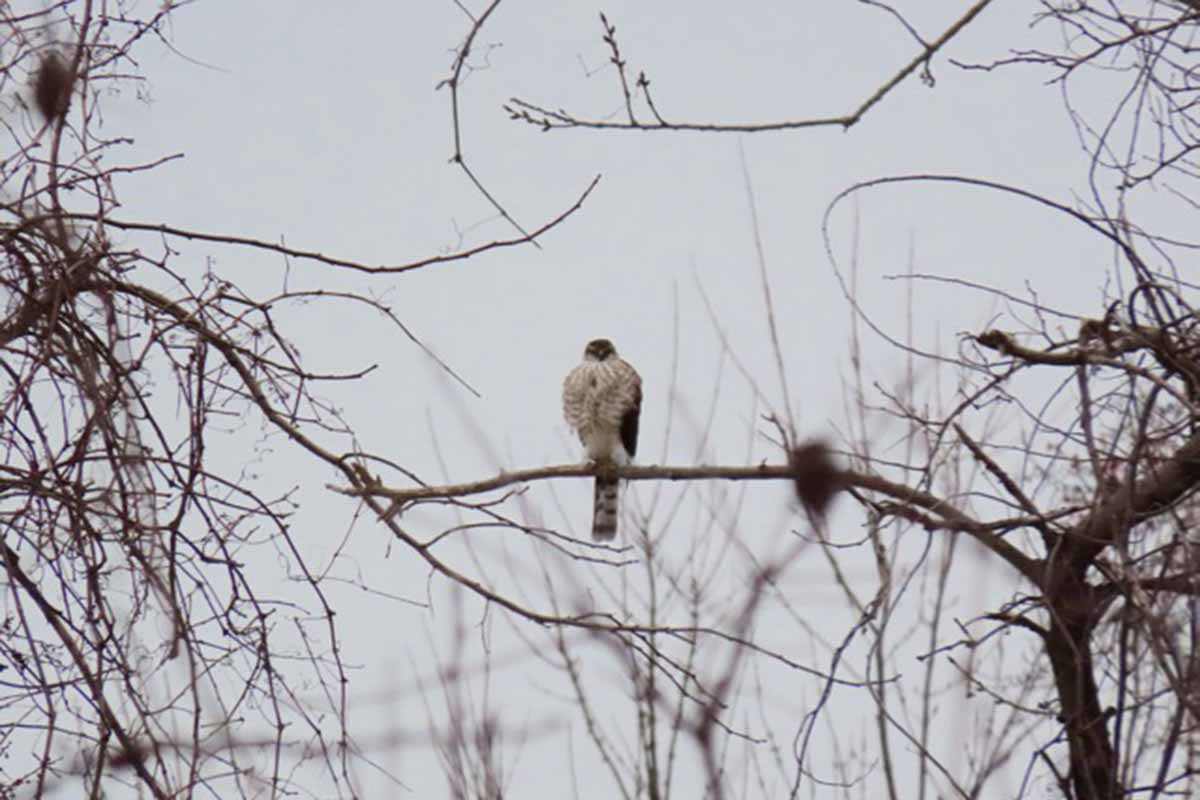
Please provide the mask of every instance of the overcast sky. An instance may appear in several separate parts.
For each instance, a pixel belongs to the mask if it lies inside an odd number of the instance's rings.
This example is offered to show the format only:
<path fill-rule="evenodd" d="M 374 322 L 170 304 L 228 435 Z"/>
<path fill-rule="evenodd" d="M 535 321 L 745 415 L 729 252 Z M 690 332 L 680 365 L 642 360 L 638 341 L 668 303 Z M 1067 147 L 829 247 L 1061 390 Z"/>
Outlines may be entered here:
<path fill-rule="evenodd" d="M 1033 70 L 963 71 L 946 60 L 987 62 L 1056 32 L 1028 27 L 1030 6 L 996 3 L 933 63 L 933 87 L 911 76 L 848 132 L 835 127 L 753 135 L 569 130 L 546 133 L 509 119 L 500 106 L 513 96 L 588 117 L 620 118 L 623 103 L 597 15 L 606 12 L 632 70 L 648 74 L 660 113 L 671 121 L 764 122 L 847 114 L 918 51 L 913 38 L 886 12 L 860 3 L 757 3 L 629 2 L 532 4 L 505 0 L 479 36 L 461 94 L 465 155 L 479 177 L 521 226 L 535 228 L 568 208 L 597 174 L 603 177 L 581 211 L 540 241 L 391 278 L 366 280 L 255 252 L 177 242 L 176 269 L 199 276 L 207 266 L 250 291 L 278 292 L 286 270 L 291 287 L 368 290 L 385 298 L 405 325 L 479 393 L 470 395 L 394 329 L 349 307 L 322 305 L 281 313 L 314 372 L 379 365 L 368 380 L 327 391 L 368 450 L 387 455 L 429 481 L 481 479 L 497 470 L 574 461 L 580 457 L 560 417 L 560 381 L 591 337 L 607 336 L 644 377 L 641 462 L 740 464 L 779 459 L 757 414 L 785 411 L 768 338 L 752 208 L 777 315 L 793 412 L 802 436 L 844 432 L 851 313 L 822 238 L 822 216 L 837 193 L 860 180 L 911 173 L 954 173 L 1001 181 L 1068 201 L 1084 186 L 1086 160 L 1048 75 Z M 129 162 L 185 154 L 152 172 L 121 179 L 117 217 L 274 241 L 372 264 L 395 264 L 515 235 L 453 163 L 449 92 L 438 89 L 471 22 L 451 0 L 398 3 L 280 3 L 204 0 L 172 16 L 170 49 L 148 44 L 140 53 L 145 92 L 124 88 L 105 105 L 105 133 L 133 137 Z M 879 188 L 838 205 L 830 218 L 831 254 L 848 271 L 858 213 L 859 302 L 884 331 L 933 352 L 954 353 L 961 333 L 1003 324 L 1009 310 L 988 293 L 918 282 L 909 314 L 906 284 L 889 278 L 911 270 L 989 285 L 1079 314 L 1096 314 L 1110 256 L 1097 242 L 1029 204 L 973 189 L 937 184 Z M 427 720 L 411 682 L 451 656 L 455 614 L 446 589 L 369 519 L 350 528 L 355 503 L 323 488 L 334 476 L 306 465 L 275 437 L 259 471 L 261 488 L 301 486 L 293 532 L 316 564 L 343 545 L 330 573 L 353 581 L 331 586 L 353 679 L 352 707 L 367 742 L 383 730 L 419 734 Z M 561 766 L 569 737 L 581 781 L 604 781 L 558 674 L 527 653 L 510 625 L 468 597 L 462 607 L 469 661 L 484 652 L 518 653 L 497 678 L 498 710 L 512 726 L 511 796 L 561 796 L 573 779 Z M 735 518 L 722 487 L 696 488 L 671 523 L 667 558 L 687 562 L 703 521 L 715 513 L 755 547 L 778 548 L 786 531 L 803 525 L 780 485 L 750 488 Z M 789 573 L 800 613 L 833 641 L 853 618 L 816 553 Z M 535 522 L 586 536 L 591 488 L 578 481 L 536 485 L 513 508 Z M 546 602 L 527 555 L 487 534 L 461 560 L 536 605 Z M 445 792 L 431 749 L 406 743 L 373 755 L 420 798 Z M 779 731 L 785 743 L 819 687 L 792 677 L 767 691 L 785 705 Z M 891 387 L 905 380 L 905 365 L 881 338 L 864 340 L 866 379 Z M 985 607 L 1010 596 L 1011 578 L 964 560 L 961 578 Z M 901 10 L 927 40 L 939 35 L 966 4 L 908 3 Z M 621 668 L 606 649 L 581 649 L 598 691 L 621 698 Z M 609 602 L 599 586 L 621 586 L 618 570 L 580 570 L 573 588 Z M 836 709 L 849 730 L 863 727 L 867 703 L 852 697 Z M 605 720 L 633 743 L 632 712 L 617 704 Z M 428 537 L 446 520 L 418 512 L 404 522 Z M 860 520 L 843 508 L 834 535 L 856 539 Z M 387 780 L 363 768 L 367 796 L 390 796 Z M 631 489 L 634 508 L 663 502 L 649 484 Z M 829 655 L 803 645 L 796 656 L 824 670 Z M 866 556 L 856 579 L 869 597 L 876 577 Z M 759 388 L 756 393 L 720 346 L 721 335 Z M 924 366 L 916 376 L 922 392 L 945 378 Z M 423 604 L 424 608 L 365 593 L 362 584 Z M 219 444 L 234 458 L 252 436 Z M 880 448 L 898 432 L 879 424 Z M 522 723 L 531 741 L 517 749 Z"/>

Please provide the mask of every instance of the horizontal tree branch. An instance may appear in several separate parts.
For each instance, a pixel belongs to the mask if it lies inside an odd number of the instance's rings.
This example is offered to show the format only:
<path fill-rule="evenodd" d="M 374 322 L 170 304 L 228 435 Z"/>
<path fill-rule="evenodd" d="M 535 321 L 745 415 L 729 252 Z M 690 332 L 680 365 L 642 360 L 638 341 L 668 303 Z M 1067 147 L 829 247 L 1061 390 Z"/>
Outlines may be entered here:
<path fill-rule="evenodd" d="M 327 488 L 346 496 L 390 500 L 391 506 L 384 515 L 390 518 L 406 504 L 428 500 L 442 500 L 478 494 L 518 484 L 541 480 L 609 475 L 627 480 L 666 480 L 673 481 L 714 480 L 794 480 L 797 474 L 795 466 L 780 464 L 762 464 L 750 466 L 699 465 L 693 466 L 650 465 L 602 466 L 590 464 L 569 464 L 548 466 L 500 473 L 492 477 L 463 483 L 434 486 L 427 485 L 400 489 L 387 487 L 377 482 L 359 487 L 350 487 L 327 484 Z M 923 509 L 937 516 L 896 514 L 919 522 L 931 530 L 943 529 L 967 533 L 1002 558 L 1031 581 L 1040 584 L 1041 572 L 1039 563 L 996 534 L 996 527 L 975 519 L 942 498 L 872 474 L 842 469 L 837 475 L 840 486 L 880 493 L 899 501 L 900 505 Z M 1042 518 L 1032 518 L 1006 521 L 1005 530 L 1026 524 L 1033 525 Z"/>
<path fill-rule="evenodd" d="M 403 489 L 393 489 L 379 485 L 361 489 L 326 485 L 329 489 L 350 496 L 367 496 L 387 498 L 398 504 L 422 500 L 469 496 L 520 483 L 559 478 L 591 477 L 598 474 L 611 475 L 628 480 L 696 480 L 719 479 L 742 480 L 765 479 L 789 479 L 795 476 L 794 469 L 788 465 L 728 466 L 612 466 L 606 469 L 586 464 L 555 465 L 500 473 L 492 477 L 475 481 L 439 486 L 425 486 Z"/>

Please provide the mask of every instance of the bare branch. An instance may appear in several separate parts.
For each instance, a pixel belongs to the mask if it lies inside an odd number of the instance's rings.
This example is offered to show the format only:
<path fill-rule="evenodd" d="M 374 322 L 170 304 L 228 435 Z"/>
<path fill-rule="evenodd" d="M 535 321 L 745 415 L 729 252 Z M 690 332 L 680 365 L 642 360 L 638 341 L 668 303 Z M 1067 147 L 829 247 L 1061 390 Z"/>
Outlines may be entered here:
<path fill-rule="evenodd" d="M 859 122 L 865 115 L 913 72 L 926 63 L 969 24 L 990 4 L 992 0 L 979 0 L 929 44 L 923 44 L 920 52 L 849 112 L 840 116 L 767 123 L 710 123 L 666 122 L 653 108 L 656 124 L 638 123 L 634 117 L 626 85 L 627 121 L 582 118 L 565 110 L 552 110 L 538 104 L 514 97 L 504 107 L 511 119 L 528 123 L 543 130 L 574 128 L 607 130 L 725 132 L 755 133 L 832 126 L 848 128 Z M 625 83 L 623 66 L 625 62 L 621 60 L 618 64 L 623 84 Z M 605 20 L 607 42 L 611 41 L 612 35 Z M 612 42 L 613 53 L 617 53 L 615 41 Z M 643 83 L 644 74 L 638 84 Z"/>
<path fill-rule="evenodd" d="M 301 259 L 309 260 L 366 274 L 398 274 L 434 265 L 464 260 L 494 250 L 532 243 L 562 223 L 580 209 L 601 179 L 598 174 L 569 208 L 538 228 L 513 239 L 495 241 L 451 254 L 435 256 L 395 265 L 369 265 L 311 251 L 296 249 L 265 240 L 221 234 L 216 234 L 182 229 L 164 224 L 144 223 L 116 220 L 106 216 L 102 218 L 85 214 L 68 215 L 73 219 L 100 222 L 107 226 L 123 230 L 147 231 L 186 239 L 259 249 Z"/>

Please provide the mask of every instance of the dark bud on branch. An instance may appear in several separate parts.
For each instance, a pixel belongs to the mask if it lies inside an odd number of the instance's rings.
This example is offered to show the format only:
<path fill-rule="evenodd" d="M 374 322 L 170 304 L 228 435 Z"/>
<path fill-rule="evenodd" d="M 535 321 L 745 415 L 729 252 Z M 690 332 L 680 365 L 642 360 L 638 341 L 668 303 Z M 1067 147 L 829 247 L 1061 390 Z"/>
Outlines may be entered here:
<path fill-rule="evenodd" d="M 43 56 L 33 82 L 33 95 L 36 106 L 45 119 L 49 122 L 64 117 L 69 107 L 74 80 L 67 62 L 54 50 Z"/>
<path fill-rule="evenodd" d="M 799 445 L 793 449 L 789 455 L 789 463 L 794 473 L 795 488 L 798 499 L 811 514 L 823 516 L 833 498 L 845 486 L 842 472 L 835 463 L 828 445 L 822 441 L 811 441 Z"/>

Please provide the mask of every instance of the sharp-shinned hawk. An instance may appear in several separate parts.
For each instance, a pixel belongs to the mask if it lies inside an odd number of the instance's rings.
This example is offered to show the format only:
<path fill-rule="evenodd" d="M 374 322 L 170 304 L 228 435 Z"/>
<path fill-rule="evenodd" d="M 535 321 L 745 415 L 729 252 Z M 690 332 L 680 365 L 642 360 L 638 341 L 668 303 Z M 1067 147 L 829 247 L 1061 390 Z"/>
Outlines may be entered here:
<path fill-rule="evenodd" d="M 614 345 L 607 339 L 594 339 L 587 344 L 582 362 L 566 376 L 563 387 L 563 404 L 565 420 L 577 432 L 589 459 L 599 465 L 628 464 L 635 455 L 642 395 L 640 377 L 633 367 L 617 355 Z M 618 516 L 618 481 L 615 477 L 597 476 L 595 480 L 594 507 L 592 535 L 594 540 L 606 541 L 615 538 Z"/>

